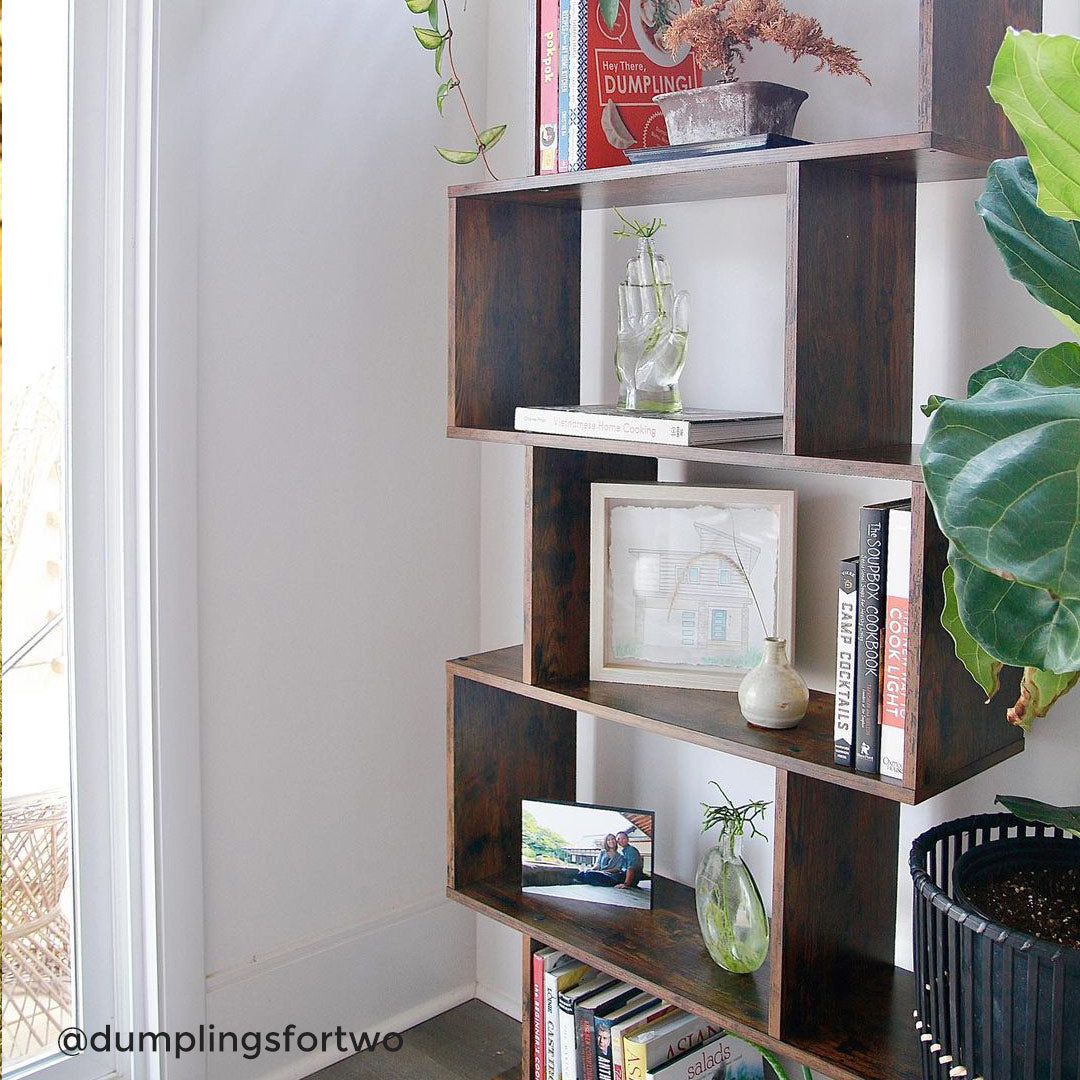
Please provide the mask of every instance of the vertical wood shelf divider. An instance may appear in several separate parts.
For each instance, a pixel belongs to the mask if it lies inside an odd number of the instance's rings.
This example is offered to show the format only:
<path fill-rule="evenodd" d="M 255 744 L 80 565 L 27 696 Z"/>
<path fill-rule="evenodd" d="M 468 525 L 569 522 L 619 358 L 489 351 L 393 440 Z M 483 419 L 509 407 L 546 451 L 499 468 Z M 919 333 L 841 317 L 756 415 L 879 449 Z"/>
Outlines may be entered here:
<path fill-rule="evenodd" d="M 946 544 L 934 520 L 912 445 L 916 192 L 918 183 L 983 176 L 990 160 L 1021 151 L 984 87 L 1005 26 L 1040 29 L 1042 0 L 919 0 L 919 132 L 849 143 L 810 145 L 701 160 L 473 185 L 450 191 L 448 433 L 456 437 L 525 443 L 524 645 L 447 663 L 448 895 L 522 932 L 522 1080 L 531 1080 L 533 1060 L 531 956 L 549 944 L 839 1080 L 917 1080 L 924 1075 L 910 972 L 894 965 L 900 802 L 918 803 L 1023 750 L 1022 733 L 1000 721 L 1003 697 L 986 708 L 940 623 Z M 785 733 L 753 732 L 740 722 L 733 694 L 589 682 L 590 487 L 594 482 L 655 480 L 660 456 L 907 480 L 913 511 L 906 771 L 902 784 L 857 774 L 830 761 L 832 696 L 816 693 L 801 728 Z M 675 449 L 513 433 L 514 407 L 576 403 L 581 389 L 581 210 L 591 208 L 787 193 L 783 439 L 751 446 Z M 754 976 L 731 976 L 711 962 L 697 929 L 692 887 L 655 875 L 652 913 L 534 899 L 520 892 L 521 798 L 575 799 L 577 710 L 776 766 L 772 935 L 769 960 Z"/>

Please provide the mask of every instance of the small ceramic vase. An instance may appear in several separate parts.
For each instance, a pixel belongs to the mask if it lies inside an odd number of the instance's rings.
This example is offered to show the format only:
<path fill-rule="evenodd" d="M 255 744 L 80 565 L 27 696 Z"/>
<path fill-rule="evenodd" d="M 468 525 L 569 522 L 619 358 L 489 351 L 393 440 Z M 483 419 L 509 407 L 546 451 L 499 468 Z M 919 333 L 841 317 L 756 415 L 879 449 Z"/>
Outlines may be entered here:
<path fill-rule="evenodd" d="M 741 712 L 749 724 L 770 729 L 784 729 L 796 726 L 806 713 L 809 702 L 808 686 L 788 660 L 785 639 L 765 638 L 763 656 L 759 664 L 746 675 L 739 686 L 738 695 Z"/>

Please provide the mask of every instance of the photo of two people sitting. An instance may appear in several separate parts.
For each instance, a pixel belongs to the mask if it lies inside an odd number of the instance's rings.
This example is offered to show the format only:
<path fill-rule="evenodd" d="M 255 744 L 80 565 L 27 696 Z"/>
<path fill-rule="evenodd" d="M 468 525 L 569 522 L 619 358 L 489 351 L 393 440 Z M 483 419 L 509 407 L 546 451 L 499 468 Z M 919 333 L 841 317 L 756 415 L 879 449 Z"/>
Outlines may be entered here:
<path fill-rule="evenodd" d="M 522 892 L 528 895 L 643 909 L 652 908 L 654 841 L 654 814 L 650 811 L 543 800 L 522 800 Z"/>
<path fill-rule="evenodd" d="M 604 840 L 604 846 L 593 866 L 578 873 L 575 879 L 576 883 L 602 887 L 612 887 L 620 889 L 636 888 L 641 880 L 644 864 L 641 852 L 630 843 L 628 833 L 621 831 L 615 834 L 609 833 Z"/>

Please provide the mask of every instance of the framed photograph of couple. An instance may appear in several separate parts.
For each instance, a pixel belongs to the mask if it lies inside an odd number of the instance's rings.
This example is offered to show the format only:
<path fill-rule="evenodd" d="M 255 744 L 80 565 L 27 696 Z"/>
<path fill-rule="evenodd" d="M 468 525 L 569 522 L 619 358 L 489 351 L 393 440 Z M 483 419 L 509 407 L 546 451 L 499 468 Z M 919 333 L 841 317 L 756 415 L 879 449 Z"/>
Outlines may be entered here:
<path fill-rule="evenodd" d="M 595 484 L 591 488 L 591 582 L 590 673 L 592 680 L 735 691 L 744 676 L 760 661 L 766 636 L 786 639 L 790 657 L 794 654 L 794 569 L 797 501 L 795 491 L 688 486 L 673 484 Z"/>
<path fill-rule="evenodd" d="M 544 800 L 522 800 L 521 892 L 532 896 L 575 900 L 628 908 L 650 910 L 654 904 L 652 893 L 655 815 L 650 811 Z"/>

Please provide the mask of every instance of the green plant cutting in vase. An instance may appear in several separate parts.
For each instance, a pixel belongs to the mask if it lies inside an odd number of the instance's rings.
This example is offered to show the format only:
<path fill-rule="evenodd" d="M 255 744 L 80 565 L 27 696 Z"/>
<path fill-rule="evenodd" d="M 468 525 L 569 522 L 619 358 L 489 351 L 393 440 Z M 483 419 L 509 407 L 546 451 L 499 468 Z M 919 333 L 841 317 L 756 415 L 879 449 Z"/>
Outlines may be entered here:
<path fill-rule="evenodd" d="M 1023 669 L 1016 703 L 1008 710 L 1008 719 L 1026 729 L 1077 682 L 1080 671 L 1080 341 L 1068 340 L 1047 349 L 1021 347 L 971 376 L 964 401 L 932 397 L 922 409 L 931 419 L 922 454 L 925 484 L 939 524 L 949 544 L 942 623 L 954 639 L 957 655 L 990 698 L 997 692 L 1004 665 Z M 1009 30 L 996 59 L 989 89 L 1023 140 L 1029 156 L 993 162 L 977 208 L 1012 277 L 1052 311 L 1074 335 L 1080 334 L 1080 42 L 1075 38 Z"/>
<path fill-rule="evenodd" d="M 447 76 L 438 86 L 436 92 L 436 106 L 441 116 L 448 96 L 455 92 L 460 100 L 475 141 L 475 146 L 462 150 L 435 146 L 436 151 L 446 160 L 454 164 L 467 165 L 480 158 L 491 179 L 498 179 L 488 161 L 487 154 L 502 137 L 507 128 L 507 124 L 499 124 L 480 130 L 474 120 L 455 62 L 453 52 L 453 32 L 447 0 L 419 0 L 404 0 L 409 11 L 416 15 L 428 15 L 428 26 L 413 26 L 415 38 L 424 49 L 433 53 L 436 75 L 442 79 L 444 58 L 448 68 Z M 440 5 L 444 27 L 440 24 Z"/>
<path fill-rule="evenodd" d="M 636 239 L 636 255 L 628 262 L 626 278 L 619 286 L 619 319 L 615 355 L 615 369 L 620 385 L 618 406 L 622 408 L 660 413 L 679 411 L 681 405 L 678 383 L 685 365 L 689 325 L 689 297 L 685 291 L 676 292 L 666 258 L 655 250 L 654 238 L 665 223 L 658 218 L 645 222 L 627 218 L 615 207 L 621 226 L 615 233 L 615 237 Z"/>
<path fill-rule="evenodd" d="M 759 969 L 768 954 L 769 924 L 754 878 L 737 852 L 744 833 L 768 839 L 756 825 L 771 803 L 757 800 L 736 806 L 718 783 L 712 781 L 723 800 L 720 804 L 703 803 L 703 833 L 714 827 L 720 828 L 717 846 L 706 852 L 698 869 L 695 891 L 699 922 L 707 948 L 715 962 L 729 971 L 746 974 Z M 790 1080 L 784 1065 L 773 1051 L 753 1041 L 745 1040 L 758 1051 L 773 1071 L 777 1080 Z M 811 1070 L 803 1065 L 800 1074 L 803 1080 L 813 1080 Z"/>
<path fill-rule="evenodd" d="M 720 829 L 716 845 L 705 852 L 699 865 L 695 880 L 695 900 L 700 929 L 709 954 L 719 966 L 732 973 L 747 974 L 756 971 L 767 959 L 769 940 L 769 923 L 756 882 L 741 856 L 741 841 L 748 829 L 751 836 L 765 837 L 756 824 L 764 815 L 769 803 L 757 800 L 737 806 L 716 782 L 712 782 L 724 801 L 718 805 L 703 804 L 703 833 L 715 827 Z"/>

